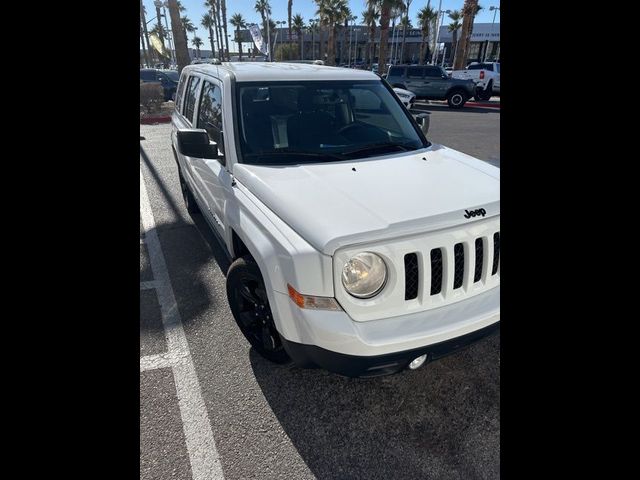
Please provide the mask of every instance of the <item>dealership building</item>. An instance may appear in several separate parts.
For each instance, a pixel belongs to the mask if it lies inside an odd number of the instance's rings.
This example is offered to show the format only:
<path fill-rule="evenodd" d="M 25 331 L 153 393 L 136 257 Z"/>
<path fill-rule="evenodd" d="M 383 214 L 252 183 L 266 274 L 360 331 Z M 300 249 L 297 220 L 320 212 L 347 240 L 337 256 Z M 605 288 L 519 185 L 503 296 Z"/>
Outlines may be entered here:
<path fill-rule="evenodd" d="M 500 23 L 474 23 L 472 32 L 469 52 L 466 63 L 484 60 L 486 50 L 486 61 L 500 61 Z M 351 62 L 364 60 L 370 41 L 369 27 L 362 25 L 350 27 L 344 33 L 344 28 L 338 28 L 336 34 L 336 59 L 338 64 L 349 63 L 349 50 L 351 50 Z M 401 27 L 394 30 L 390 25 L 388 52 L 394 63 L 418 63 L 419 59 L 422 36 L 420 29 L 407 29 L 403 59 L 399 59 L 403 34 Z M 452 64 L 456 46 L 452 45 L 453 37 L 446 24 L 440 28 L 438 39 L 440 45 L 439 56 L 439 64 L 444 59 L 444 63 Z M 309 32 L 304 32 L 303 39 L 304 59 L 319 59 L 319 37 L 317 33 L 313 35 Z M 271 31 L 271 38 L 276 40 L 276 48 L 284 40 L 287 44 L 288 28 L 278 28 Z M 245 53 L 251 49 L 252 40 L 248 30 L 241 30 L 241 36 Z M 380 29 L 376 28 L 374 39 L 376 47 L 376 62 L 379 49 Z M 326 56 L 326 43 L 328 34 L 324 31 L 323 36 L 324 45 L 322 54 Z M 291 43 L 298 45 L 298 36 L 292 32 Z M 431 60 L 433 52 L 428 49 L 426 55 L 427 62 Z M 237 43 L 233 42 L 233 48 L 230 42 L 230 48 L 237 51 Z M 462 30 L 458 30 L 458 41 Z"/>

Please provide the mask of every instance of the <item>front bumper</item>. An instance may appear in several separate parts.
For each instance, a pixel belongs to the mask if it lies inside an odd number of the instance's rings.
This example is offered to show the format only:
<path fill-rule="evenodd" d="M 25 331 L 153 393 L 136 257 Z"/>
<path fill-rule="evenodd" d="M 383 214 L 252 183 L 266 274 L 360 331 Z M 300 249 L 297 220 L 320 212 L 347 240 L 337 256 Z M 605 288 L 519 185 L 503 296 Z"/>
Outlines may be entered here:
<path fill-rule="evenodd" d="M 357 373 L 366 373 L 371 366 L 380 367 L 380 361 L 397 364 L 389 367 L 392 371 L 383 371 L 375 374 L 391 373 L 405 367 L 407 362 L 423 353 L 433 354 L 450 345 L 457 345 L 460 339 L 474 338 L 476 333 L 499 323 L 500 317 L 500 287 L 498 286 L 485 292 L 449 305 L 420 312 L 376 320 L 354 321 L 345 311 L 333 311 L 300 309 L 287 295 L 276 292 L 271 306 L 278 329 L 292 358 L 302 366 L 319 366 L 332 371 L 348 375 L 353 370 Z M 363 371 L 361 365 L 366 365 Z"/>
<path fill-rule="evenodd" d="M 463 349 L 479 340 L 499 331 L 500 323 L 499 321 L 486 327 L 456 338 L 419 348 L 384 355 L 370 356 L 357 356 L 338 353 L 312 345 L 306 345 L 288 341 L 283 339 L 285 349 L 296 365 L 306 368 L 322 368 L 331 372 L 350 377 L 373 377 L 393 374 L 405 369 L 412 360 L 422 355 L 427 354 L 426 363 Z"/>

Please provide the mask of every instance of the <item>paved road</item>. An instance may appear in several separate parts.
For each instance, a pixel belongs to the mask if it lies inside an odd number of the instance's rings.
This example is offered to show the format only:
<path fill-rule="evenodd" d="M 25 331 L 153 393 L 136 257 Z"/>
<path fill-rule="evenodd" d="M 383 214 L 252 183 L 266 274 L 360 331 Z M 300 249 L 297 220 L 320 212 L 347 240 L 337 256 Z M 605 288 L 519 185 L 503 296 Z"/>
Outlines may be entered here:
<path fill-rule="evenodd" d="M 500 336 L 489 337 L 468 349 L 412 372 L 370 380 L 344 378 L 321 371 L 282 367 L 269 364 L 252 351 L 232 320 L 225 295 L 225 274 L 229 263 L 199 214 L 191 217 L 183 206 L 168 137 L 168 125 L 141 126 L 140 159 L 141 178 L 140 273 L 140 325 L 141 479 L 223 478 L 228 479 L 354 479 L 358 478 L 377 479 L 499 479 Z M 498 145 L 495 129 L 490 140 L 481 134 L 473 142 L 462 135 L 466 121 L 476 128 L 478 122 L 471 113 L 432 110 L 433 140 L 472 154 L 474 149 L 499 154 L 499 150 L 485 144 Z"/>

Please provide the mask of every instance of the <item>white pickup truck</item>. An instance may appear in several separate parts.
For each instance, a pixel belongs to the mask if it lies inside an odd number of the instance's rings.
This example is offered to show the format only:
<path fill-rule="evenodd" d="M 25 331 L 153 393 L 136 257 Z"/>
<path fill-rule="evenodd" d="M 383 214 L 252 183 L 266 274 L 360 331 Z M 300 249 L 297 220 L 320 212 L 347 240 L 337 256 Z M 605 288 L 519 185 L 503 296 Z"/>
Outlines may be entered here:
<path fill-rule="evenodd" d="M 406 368 L 414 369 L 500 329 L 500 169 L 427 139 L 428 114 L 413 117 L 386 83 L 372 72 L 303 64 L 245 62 L 187 66 L 182 70 L 173 114 L 171 138 L 182 193 L 189 213 L 202 213 L 232 261 L 226 277 L 228 303 L 237 325 L 255 351 L 273 362 L 323 368 L 342 375 L 368 377 L 395 373 Z"/>
<path fill-rule="evenodd" d="M 495 93 L 500 94 L 500 63 L 494 62 L 484 63 L 472 62 L 465 70 L 452 71 L 452 78 L 462 79 L 464 80 L 469 79 L 473 80 L 477 88 L 475 98 L 477 100 L 487 100 Z"/>

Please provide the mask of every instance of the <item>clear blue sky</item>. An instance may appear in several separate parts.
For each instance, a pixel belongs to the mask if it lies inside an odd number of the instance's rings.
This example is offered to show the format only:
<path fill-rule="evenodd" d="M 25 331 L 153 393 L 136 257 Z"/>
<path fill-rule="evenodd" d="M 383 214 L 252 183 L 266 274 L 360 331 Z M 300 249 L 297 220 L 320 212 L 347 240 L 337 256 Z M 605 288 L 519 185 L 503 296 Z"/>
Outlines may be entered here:
<path fill-rule="evenodd" d="M 204 49 L 208 49 L 208 32 L 200 24 L 202 16 L 208 11 L 204 6 L 204 0 L 181 0 L 182 5 L 187 9 L 183 14 L 189 17 L 198 28 L 196 34 L 205 42 Z M 227 21 L 234 13 L 241 13 L 246 20 L 251 23 L 260 23 L 260 15 L 254 10 L 255 0 L 226 0 L 227 8 Z M 313 0 L 294 0 L 292 14 L 300 13 L 306 21 L 315 17 L 316 5 Z M 492 21 L 494 12 L 489 10 L 490 5 L 499 6 L 499 0 L 480 0 L 480 4 L 483 8 L 476 17 L 475 22 L 482 23 L 488 23 Z M 270 0 L 273 21 L 280 20 L 287 21 L 287 0 Z M 427 0 L 413 0 L 410 9 L 410 16 L 413 24 L 417 25 L 416 17 L 418 10 L 427 5 Z M 358 18 L 362 18 L 361 12 L 366 9 L 366 0 L 349 0 L 350 8 Z M 442 10 L 453 10 L 462 8 L 465 0 L 442 0 Z M 155 16 L 155 8 L 152 0 L 143 0 L 147 13 L 147 22 Z M 438 6 L 439 0 L 431 0 L 431 5 L 435 10 Z M 496 23 L 500 22 L 500 10 L 496 15 Z M 233 27 L 228 25 L 228 34 L 232 35 Z M 194 34 L 189 35 L 190 44 Z M 449 22 L 445 17 L 444 24 Z M 149 24 L 150 28 L 154 21 Z M 231 51 L 235 49 L 230 46 Z"/>

